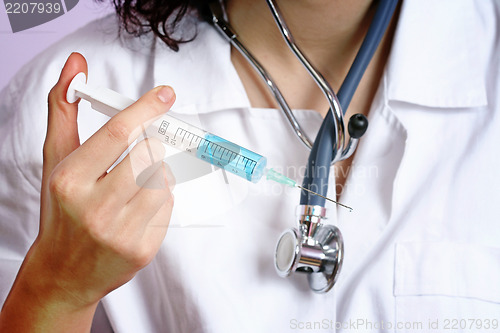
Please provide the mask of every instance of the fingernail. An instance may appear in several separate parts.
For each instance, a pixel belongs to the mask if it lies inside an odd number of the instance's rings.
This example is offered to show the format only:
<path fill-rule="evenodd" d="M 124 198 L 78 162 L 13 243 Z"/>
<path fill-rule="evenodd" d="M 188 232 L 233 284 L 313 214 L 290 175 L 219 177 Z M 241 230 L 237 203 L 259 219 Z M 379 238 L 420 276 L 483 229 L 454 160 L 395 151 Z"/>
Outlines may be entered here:
<path fill-rule="evenodd" d="M 157 93 L 158 98 L 164 103 L 168 103 L 173 97 L 174 96 L 174 92 L 172 88 L 168 87 L 162 87 Z"/>

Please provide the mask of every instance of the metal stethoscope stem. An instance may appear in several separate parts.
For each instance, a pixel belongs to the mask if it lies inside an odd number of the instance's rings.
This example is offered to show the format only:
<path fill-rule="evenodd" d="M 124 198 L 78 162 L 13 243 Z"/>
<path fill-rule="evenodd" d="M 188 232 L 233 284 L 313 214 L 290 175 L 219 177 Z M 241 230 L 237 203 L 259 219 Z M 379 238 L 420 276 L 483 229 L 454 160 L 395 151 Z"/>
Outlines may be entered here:
<path fill-rule="evenodd" d="M 281 108 L 294 131 L 297 136 L 305 146 L 311 149 L 313 144 L 294 116 L 289 106 L 278 87 L 271 76 L 242 43 L 228 22 L 223 19 L 223 15 L 222 8 L 218 2 L 212 2 L 210 6 L 213 16 L 213 22 L 215 26 L 226 38 L 244 57 L 260 75 L 273 95 L 274 95 L 279 106 Z M 287 43 L 304 66 L 312 76 L 327 98 L 332 110 L 335 110 L 335 120 L 336 131 L 339 132 L 339 142 L 343 143 L 345 137 L 343 124 L 342 113 L 338 99 L 326 80 L 322 76 L 307 59 L 295 43 L 291 34 L 276 4 L 272 1 L 268 0 L 268 4 L 271 9 L 280 29 L 281 34 L 286 37 Z M 345 154 L 345 158 L 349 157 Z"/>
<path fill-rule="evenodd" d="M 237 35 L 233 30 L 229 23 L 224 20 L 222 7 L 218 1 L 212 1 L 210 4 L 210 8 L 212 12 L 212 17 L 214 25 L 219 31 L 231 44 L 237 50 L 238 50 L 260 75 L 267 85 L 269 89 L 275 97 L 278 104 L 284 113 L 291 126 L 301 141 L 310 149 L 312 148 L 312 142 L 305 133 L 294 116 L 289 106 L 278 87 L 267 71 L 264 68 L 256 59 L 248 49 L 242 44 Z"/>
<path fill-rule="evenodd" d="M 288 46 L 314 80 L 325 96 L 330 107 L 331 119 L 325 119 L 314 144 L 308 137 L 297 121 L 281 92 L 269 74 L 243 44 L 224 17 L 224 13 L 220 0 L 214 0 L 209 4 L 214 25 L 219 31 L 244 57 L 264 80 L 297 136 L 311 151 L 308 168 L 327 166 L 349 157 L 354 153 L 359 139 L 366 131 L 368 124 L 366 118 L 360 114 L 352 116 L 348 123 L 349 141 L 345 143 L 346 131 L 342 106 L 347 107 L 360 79 L 381 39 L 395 10 L 398 0 L 380 0 L 373 21 L 353 64 L 340 90 L 344 88 L 343 103 L 339 99 L 325 78 L 315 68 L 296 44 L 292 35 L 279 9 L 274 0 L 266 0 L 281 33 Z M 337 278 L 343 262 L 343 240 L 340 232 L 335 226 L 322 223 L 326 217 L 324 203 L 316 204 L 303 195 L 298 213 L 299 225 L 297 229 L 287 229 L 281 236 L 276 247 L 275 258 L 275 267 L 278 274 L 284 278 L 295 272 L 308 273 L 309 286 L 313 291 L 322 293 L 331 290 Z M 303 186 L 307 189 L 315 182 L 314 178 L 306 177 Z M 328 173 L 325 179 L 316 179 L 327 186 L 322 192 L 325 196 L 328 184 Z M 335 138 L 324 140 L 325 135 L 335 133 Z M 323 165 L 317 165 L 319 155 Z"/>
<path fill-rule="evenodd" d="M 275 20 L 280 32 L 282 35 L 288 46 L 297 58 L 312 77 L 327 99 L 330 109 L 334 116 L 334 132 L 337 133 L 337 139 L 333 148 L 334 152 L 336 152 L 332 161 L 332 164 L 343 159 L 350 157 L 354 151 L 357 144 L 357 139 L 351 138 L 347 147 L 344 147 L 345 137 L 345 128 L 342 109 L 337 96 L 334 92 L 330 85 L 320 72 L 318 71 L 308 59 L 295 42 L 294 38 L 284 19 L 278 6 L 274 0 L 266 0 Z M 355 147 L 352 149 L 349 147 Z"/>

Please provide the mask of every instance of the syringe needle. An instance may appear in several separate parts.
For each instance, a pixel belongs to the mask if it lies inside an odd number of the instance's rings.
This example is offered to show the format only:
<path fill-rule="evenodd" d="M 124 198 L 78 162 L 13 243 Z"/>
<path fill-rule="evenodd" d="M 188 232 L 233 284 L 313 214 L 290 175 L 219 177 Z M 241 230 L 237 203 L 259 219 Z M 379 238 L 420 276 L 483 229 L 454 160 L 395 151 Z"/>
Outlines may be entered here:
<path fill-rule="evenodd" d="M 301 189 L 306 191 L 323 198 L 348 209 L 352 212 L 353 209 L 352 208 L 348 206 L 331 199 L 315 192 L 301 186 L 297 184 L 295 184 L 295 186 Z"/>
<path fill-rule="evenodd" d="M 352 212 L 352 208 L 343 204 L 333 200 L 313 191 L 303 187 L 297 184 L 294 180 L 287 177 L 279 173 L 272 169 L 267 169 L 266 172 L 266 177 L 268 180 L 272 180 L 279 183 L 292 187 L 296 187 L 321 197 L 334 203 L 348 209 Z"/>

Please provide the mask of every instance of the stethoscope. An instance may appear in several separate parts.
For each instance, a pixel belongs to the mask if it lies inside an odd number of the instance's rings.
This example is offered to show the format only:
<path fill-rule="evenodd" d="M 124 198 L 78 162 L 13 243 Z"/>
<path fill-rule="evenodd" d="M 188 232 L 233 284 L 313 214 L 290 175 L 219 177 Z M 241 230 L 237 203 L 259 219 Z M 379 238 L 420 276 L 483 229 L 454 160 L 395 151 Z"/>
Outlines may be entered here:
<path fill-rule="evenodd" d="M 313 144 L 297 121 L 281 92 L 271 77 L 264 68 L 241 42 L 238 37 L 224 17 L 224 9 L 219 1 L 211 1 L 210 6 L 213 22 L 218 31 L 237 49 L 259 74 L 275 97 L 277 102 L 297 136 L 311 151 L 308 159 L 306 171 L 302 186 L 315 191 L 323 196 L 310 195 L 307 191 L 302 191 L 297 213 L 299 222 L 298 228 L 291 228 L 282 233 L 277 243 L 274 260 L 277 273 L 284 278 L 295 272 L 307 273 L 310 288 L 315 292 L 322 293 L 329 291 L 335 283 L 343 263 L 343 240 L 340 230 L 333 225 L 321 222 L 326 218 L 325 199 L 327 195 L 330 165 L 349 158 L 354 152 L 361 137 L 367 131 L 368 121 L 364 115 L 356 114 L 350 117 L 347 128 L 350 138 L 346 143 L 346 127 L 344 121 L 345 112 L 360 81 L 387 28 L 395 10 L 398 0 L 379 0 L 376 11 L 369 29 L 351 67 L 337 94 L 335 94 L 329 84 L 315 68 L 298 47 L 277 5 L 274 0 L 266 0 L 280 31 L 288 46 L 313 78 L 327 99 L 330 107 Z"/>

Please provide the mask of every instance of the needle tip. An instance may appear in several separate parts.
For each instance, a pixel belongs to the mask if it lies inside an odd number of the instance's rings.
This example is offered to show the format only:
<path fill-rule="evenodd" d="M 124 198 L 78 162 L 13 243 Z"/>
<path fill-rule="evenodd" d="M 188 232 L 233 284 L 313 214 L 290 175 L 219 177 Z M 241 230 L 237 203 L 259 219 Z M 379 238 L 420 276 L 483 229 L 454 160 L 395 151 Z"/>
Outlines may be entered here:
<path fill-rule="evenodd" d="M 338 202 L 334 200 L 317 193 L 313 191 L 303 187 L 297 184 L 295 186 L 301 189 L 306 191 L 323 198 L 334 203 L 347 209 L 351 212 L 354 210 L 352 208 L 348 206 Z"/>

